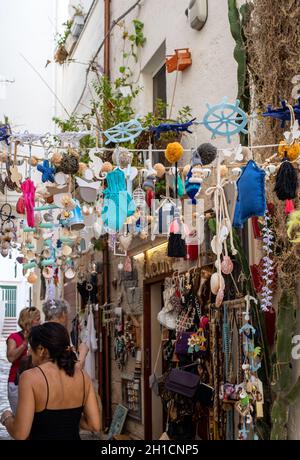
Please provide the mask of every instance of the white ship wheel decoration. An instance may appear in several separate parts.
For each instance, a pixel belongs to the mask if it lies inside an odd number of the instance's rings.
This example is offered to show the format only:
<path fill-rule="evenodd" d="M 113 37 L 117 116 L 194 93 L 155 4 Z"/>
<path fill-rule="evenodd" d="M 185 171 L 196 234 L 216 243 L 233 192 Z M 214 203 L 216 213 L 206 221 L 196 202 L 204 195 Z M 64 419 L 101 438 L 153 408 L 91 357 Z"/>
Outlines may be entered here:
<path fill-rule="evenodd" d="M 230 137 L 240 133 L 248 134 L 245 128 L 248 122 L 247 114 L 239 107 L 240 101 L 236 100 L 235 104 L 228 103 L 226 96 L 221 103 L 213 106 L 207 104 L 208 110 L 204 117 L 203 122 L 198 124 L 204 124 L 207 129 L 212 132 L 212 139 L 214 139 L 218 136 L 222 136 L 227 138 L 228 143 L 232 142 Z"/>
<path fill-rule="evenodd" d="M 123 122 L 105 131 L 104 134 L 108 139 L 105 144 L 106 145 L 110 143 L 118 143 L 130 141 L 132 144 L 135 138 L 139 136 L 143 130 L 143 128 L 141 124 L 136 117 L 128 122 Z"/>

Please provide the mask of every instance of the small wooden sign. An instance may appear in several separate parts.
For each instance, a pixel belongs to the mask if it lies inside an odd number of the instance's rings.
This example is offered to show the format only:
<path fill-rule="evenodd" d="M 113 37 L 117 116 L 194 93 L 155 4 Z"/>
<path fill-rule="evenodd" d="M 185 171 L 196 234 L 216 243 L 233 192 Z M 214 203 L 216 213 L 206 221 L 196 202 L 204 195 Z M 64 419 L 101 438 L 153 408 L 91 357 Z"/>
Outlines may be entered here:
<path fill-rule="evenodd" d="M 127 416 L 128 410 L 125 406 L 119 404 L 116 408 L 113 417 L 110 427 L 108 435 L 108 439 L 110 440 L 116 435 L 120 435 L 122 431 L 125 421 Z"/>

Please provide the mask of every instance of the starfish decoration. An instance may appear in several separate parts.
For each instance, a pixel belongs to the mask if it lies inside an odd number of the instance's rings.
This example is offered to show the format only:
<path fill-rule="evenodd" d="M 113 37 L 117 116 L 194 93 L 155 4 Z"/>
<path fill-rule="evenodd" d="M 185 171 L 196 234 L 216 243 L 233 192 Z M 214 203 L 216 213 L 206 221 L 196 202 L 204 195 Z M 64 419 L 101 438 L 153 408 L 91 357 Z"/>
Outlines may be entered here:
<path fill-rule="evenodd" d="M 191 121 L 183 123 L 179 123 L 161 124 L 157 126 L 151 126 L 150 128 L 150 132 L 151 132 L 155 135 L 156 139 L 160 139 L 161 132 L 162 133 L 163 133 L 171 131 L 175 132 L 178 134 L 182 132 L 187 132 L 191 134 L 193 133 L 189 129 L 189 127 L 192 126 L 196 118 L 195 118 L 191 120 Z"/>
<path fill-rule="evenodd" d="M 10 167 L 11 179 L 11 181 L 17 185 L 17 187 L 20 187 L 22 179 L 22 174 L 20 174 L 18 169 L 17 165 L 14 165 Z"/>
<path fill-rule="evenodd" d="M 268 105 L 267 110 L 267 111 L 263 113 L 264 118 L 265 117 L 271 117 L 275 119 L 277 119 L 281 121 L 281 128 L 284 128 L 286 122 L 291 120 L 291 114 L 289 108 L 287 107 L 287 103 L 284 99 L 280 102 L 282 107 L 273 109 L 271 105 Z M 298 104 L 294 105 L 293 108 L 296 120 L 300 121 L 300 98 L 298 98 Z"/>
<path fill-rule="evenodd" d="M 7 125 L 0 127 L 0 141 L 5 141 L 8 146 L 9 144 L 9 140 L 10 136 L 9 131 L 9 127 Z"/>
<path fill-rule="evenodd" d="M 49 160 L 44 160 L 42 165 L 39 164 L 37 167 L 38 171 L 42 173 L 42 181 L 43 183 L 48 182 L 48 181 L 53 183 L 54 182 L 54 178 L 55 168 L 51 166 L 50 167 Z"/>

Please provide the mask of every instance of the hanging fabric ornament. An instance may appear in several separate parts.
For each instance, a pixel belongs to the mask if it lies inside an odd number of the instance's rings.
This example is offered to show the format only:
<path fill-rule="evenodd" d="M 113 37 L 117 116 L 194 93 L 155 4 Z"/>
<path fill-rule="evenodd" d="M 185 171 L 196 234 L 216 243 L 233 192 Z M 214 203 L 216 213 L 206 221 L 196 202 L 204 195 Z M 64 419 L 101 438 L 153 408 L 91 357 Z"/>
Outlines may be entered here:
<path fill-rule="evenodd" d="M 233 226 L 241 229 L 246 221 L 253 216 L 264 216 L 266 209 L 266 204 L 265 181 L 266 172 L 262 169 L 258 167 L 256 163 L 251 159 L 244 168 L 241 176 L 237 182 L 238 195 L 234 215 Z"/>
<path fill-rule="evenodd" d="M 181 197 L 183 196 L 184 192 L 184 188 L 183 183 L 176 167 L 174 167 L 170 169 L 170 178 L 171 176 L 170 186 L 175 193 L 176 197 L 182 198 Z M 177 195 L 176 192 L 176 182 L 177 184 Z"/>
<path fill-rule="evenodd" d="M 294 207 L 292 201 L 296 196 L 298 186 L 298 182 L 297 173 L 293 165 L 289 161 L 286 156 L 282 161 L 281 165 L 276 176 L 276 181 L 274 190 L 279 200 L 286 201 L 285 208 L 285 212 L 288 214 L 294 210 Z"/>
<path fill-rule="evenodd" d="M 155 189 L 155 181 L 156 177 L 154 176 L 148 176 L 144 182 L 143 184 L 143 188 L 146 190 L 150 189 L 154 191 Z"/>
<path fill-rule="evenodd" d="M 78 173 L 79 169 L 79 156 L 75 150 L 71 149 L 69 149 L 68 153 L 63 153 L 59 168 L 63 173 L 72 175 Z"/>
<path fill-rule="evenodd" d="M 193 175 L 192 171 L 193 167 L 190 167 L 190 169 L 186 177 L 185 186 L 185 190 L 188 196 L 192 201 L 192 203 L 194 206 L 197 202 L 195 198 L 195 197 L 199 192 L 201 188 L 201 184 L 200 183 L 196 183 L 190 182 L 190 178 L 191 179 Z"/>
<path fill-rule="evenodd" d="M 61 163 L 62 157 L 62 155 L 58 152 L 54 152 L 50 160 L 52 164 L 56 167 L 59 167 Z"/>
<path fill-rule="evenodd" d="M 137 208 L 144 208 L 146 203 L 145 200 L 145 196 L 146 196 L 145 192 L 141 187 L 137 187 L 134 191 L 132 196 L 133 198 L 133 200 Z"/>
<path fill-rule="evenodd" d="M 294 142 L 292 145 L 288 145 L 283 139 L 280 143 L 278 150 L 278 153 L 281 158 L 287 158 L 291 161 L 294 161 L 299 157 L 300 153 L 300 146 L 298 142 Z"/>
<path fill-rule="evenodd" d="M 35 226 L 34 217 L 35 195 L 35 191 L 36 189 L 34 183 L 30 180 L 32 179 L 26 179 L 21 185 L 21 189 L 23 193 L 24 201 L 26 212 L 27 223 L 29 227 L 33 227 Z"/>
<path fill-rule="evenodd" d="M 186 251 L 185 236 L 184 227 L 181 222 L 178 214 L 174 219 L 170 226 L 169 231 L 168 244 L 167 253 L 168 257 L 180 258 L 186 256 Z"/>
<path fill-rule="evenodd" d="M 148 189 L 146 192 L 146 202 L 149 208 L 151 208 L 152 202 L 155 197 L 155 194 L 153 190 L 152 189 Z"/>
<path fill-rule="evenodd" d="M 193 153 L 191 162 L 192 166 L 199 165 L 207 165 L 211 163 L 216 159 L 217 153 L 217 148 L 212 145 L 213 144 L 207 143 L 202 143 Z"/>
<path fill-rule="evenodd" d="M 156 163 L 153 167 L 156 172 L 156 174 L 158 178 L 162 178 L 165 174 L 166 170 L 164 165 L 161 163 Z"/>

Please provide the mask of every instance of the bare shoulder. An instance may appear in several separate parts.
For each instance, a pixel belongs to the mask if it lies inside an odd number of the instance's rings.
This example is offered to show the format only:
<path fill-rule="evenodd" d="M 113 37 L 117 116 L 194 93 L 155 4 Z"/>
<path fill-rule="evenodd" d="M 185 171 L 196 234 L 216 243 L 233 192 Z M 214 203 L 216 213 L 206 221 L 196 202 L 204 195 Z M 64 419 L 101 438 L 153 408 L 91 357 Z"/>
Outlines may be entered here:
<path fill-rule="evenodd" d="M 39 373 L 38 369 L 34 368 L 26 370 L 20 375 L 19 381 L 20 386 L 21 385 L 27 384 L 35 384 L 38 378 L 38 373 Z"/>
<path fill-rule="evenodd" d="M 89 375 L 82 369 L 78 368 L 76 372 L 79 374 L 83 374 L 84 376 L 85 382 L 90 383 L 91 383 L 91 379 Z"/>

